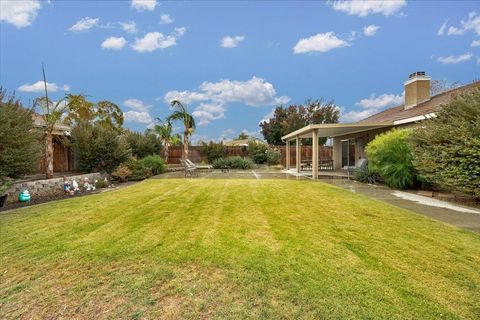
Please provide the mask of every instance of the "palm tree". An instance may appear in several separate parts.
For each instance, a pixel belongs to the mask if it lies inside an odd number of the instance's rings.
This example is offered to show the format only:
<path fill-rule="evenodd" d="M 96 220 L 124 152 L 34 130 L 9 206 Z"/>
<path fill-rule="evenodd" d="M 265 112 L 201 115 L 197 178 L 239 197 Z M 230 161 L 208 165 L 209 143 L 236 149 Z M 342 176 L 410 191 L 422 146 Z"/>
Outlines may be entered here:
<path fill-rule="evenodd" d="M 164 121 L 159 118 L 155 119 L 160 122 L 160 125 L 155 125 L 153 130 L 161 140 L 163 147 L 163 155 L 166 163 L 168 163 L 169 148 L 170 146 L 179 144 L 180 140 L 180 134 L 172 134 L 172 123 L 168 118 Z"/>
<path fill-rule="evenodd" d="M 42 117 L 45 123 L 45 150 L 46 172 L 46 178 L 48 179 L 53 178 L 53 132 L 55 127 L 62 119 L 62 117 L 68 108 L 68 104 L 66 103 L 65 98 L 63 98 L 56 102 L 50 101 L 48 97 L 47 85 L 44 68 L 42 64 L 43 77 L 44 79 L 45 97 L 41 97 L 34 100 L 34 108 L 38 105 L 40 105 L 42 109 Z"/>
<path fill-rule="evenodd" d="M 183 139 L 183 158 L 186 159 L 188 158 L 189 146 L 189 137 L 193 134 L 196 127 L 194 119 L 192 115 L 188 113 L 187 108 L 181 102 L 177 100 L 173 100 L 170 105 L 175 109 L 173 113 L 168 117 L 167 116 L 167 121 L 182 121 L 184 126 Z"/>

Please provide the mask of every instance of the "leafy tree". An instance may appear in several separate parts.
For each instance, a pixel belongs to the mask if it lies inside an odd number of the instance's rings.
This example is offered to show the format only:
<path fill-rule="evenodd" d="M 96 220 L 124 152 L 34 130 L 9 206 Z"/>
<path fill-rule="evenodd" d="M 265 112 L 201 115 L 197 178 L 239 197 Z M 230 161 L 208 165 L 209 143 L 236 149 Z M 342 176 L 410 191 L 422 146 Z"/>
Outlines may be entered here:
<path fill-rule="evenodd" d="M 128 131 L 128 130 L 123 134 L 126 140 L 130 147 L 132 155 L 137 158 L 140 159 L 150 155 L 159 154 L 161 150 L 162 146 L 161 140 L 157 135 L 152 132 L 148 130 L 144 133 Z"/>
<path fill-rule="evenodd" d="M 102 125 L 111 127 L 116 129 L 121 130 L 124 120 L 124 116 L 119 106 L 112 102 L 105 100 L 96 103 L 96 112 L 95 114 L 96 118 L 96 122 Z"/>
<path fill-rule="evenodd" d="M 82 121 L 96 122 L 102 125 L 121 130 L 124 120 L 123 113 L 119 107 L 119 106 L 112 102 L 104 100 L 97 103 L 94 103 L 87 100 L 85 95 L 79 94 L 75 95 L 71 94 L 66 95 L 66 102 L 68 105 L 68 113 L 64 120 L 65 124 L 74 125 Z"/>
<path fill-rule="evenodd" d="M 17 178 L 29 173 L 33 172 L 41 155 L 41 132 L 33 127 L 33 111 L 29 109 L 24 108 L 20 102 L 12 95 L 7 97 L 5 89 L 0 88 L 0 179 L 6 177 L 13 178 Z"/>
<path fill-rule="evenodd" d="M 411 134 L 411 130 L 407 129 L 394 129 L 385 133 L 379 135 L 367 145 L 366 151 L 368 159 L 368 164 L 371 172 L 379 174 L 388 186 L 401 189 L 412 187 L 416 181 L 416 173 L 412 161 L 412 154 L 409 141 Z"/>
<path fill-rule="evenodd" d="M 78 163 L 79 170 L 90 172 L 96 171 L 107 172 L 112 172 L 119 164 L 128 160 L 131 155 L 131 150 L 124 136 L 120 136 L 114 128 L 104 126 L 97 123 L 91 123 L 87 121 L 80 121 L 72 130 L 71 137 L 68 143 L 73 147 Z"/>
<path fill-rule="evenodd" d="M 245 132 L 241 132 L 238 137 L 237 140 L 241 140 L 248 139 L 249 137 L 249 135 Z"/>
<path fill-rule="evenodd" d="M 420 127 L 415 128 L 412 136 L 413 162 L 420 175 L 429 182 L 438 187 L 473 195 L 480 198 L 480 89 L 477 85 L 475 89 L 455 95 L 437 114 L 435 118 L 425 120 Z"/>
<path fill-rule="evenodd" d="M 173 145 L 179 145 L 181 138 L 179 134 L 173 134 L 172 123 L 168 119 L 164 121 L 160 118 L 156 118 L 160 123 L 160 125 L 155 125 L 152 131 L 157 135 L 160 140 L 163 147 L 163 155 L 166 163 L 168 163 L 169 147 Z"/>
<path fill-rule="evenodd" d="M 326 101 L 323 98 L 315 100 L 308 100 L 302 105 L 292 105 L 288 107 L 278 106 L 274 111 L 273 117 L 260 123 L 262 133 L 265 139 L 269 144 L 278 145 L 283 144 L 281 137 L 310 124 L 337 123 L 339 119 L 339 108 L 335 105 L 334 100 Z M 320 144 L 324 144 L 326 142 L 326 138 L 322 138 L 318 140 Z"/>
<path fill-rule="evenodd" d="M 217 143 L 213 141 L 211 141 L 208 143 L 202 141 L 201 144 L 201 152 L 206 155 L 209 163 L 212 163 L 217 159 L 221 158 L 225 156 L 225 147 L 222 142 Z"/>
<path fill-rule="evenodd" d="M 430 92 L 431 96 L 437 95 L 450 90 L 461 86 L 461 83 L 458 82 L 450 83 L 443 79 L 441 80 L 432 80 L 430 86 Z"/>
<path fill-rule="evenodd" d="M 176 100 L 171 101 L 171 106 L 175 109 L 173 113 L 166 119 L 169 121 L 180 121 L 184 124 L 183 141 L 183 158 L 186 159 L 188 158 L 189 148 L 189 137 L 194 133 L 196 126 L 194 117 L 188 113 L 187 107 L 183 105 L 180 101 Z"/>
<path fill-rule="evenodd" d="M 82 121 L 92 121 L 95 117 L 94 103 L 87 100 L 85 95 L 79 94 L 76 95 L 72 94 L 66 94 L 65 100 L 68 106 L 68 112 L 64 120 L 65 123 L 69 125 L 73 125 Z"/>
<path fill-rule="evenodd" d="M 268 158 L 267 155 L 268 146 L 265 144 L 253 139 L 249 141 L 248 145 L 248 149 L 249 155 L 256 164 L 262 164 L 266 162 Z"/>

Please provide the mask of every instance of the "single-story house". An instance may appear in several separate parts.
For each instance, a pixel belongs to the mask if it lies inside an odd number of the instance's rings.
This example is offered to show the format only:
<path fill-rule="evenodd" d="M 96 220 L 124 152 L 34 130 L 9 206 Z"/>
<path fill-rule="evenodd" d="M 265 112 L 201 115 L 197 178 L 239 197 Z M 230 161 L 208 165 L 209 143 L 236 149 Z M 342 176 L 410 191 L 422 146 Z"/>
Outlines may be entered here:
<path fill-rule="evenodd" d="M 430 94 L 430 77 L 423 72 L 416 72 L 411 74 L 404 84 L 405 98 L 404 104 L 384 110 L 356 123 L 314 124 L 306 126 L 282 137 L 287 144 L 287 169 L 290 169 L 290 152 L 291 142 L 295 140 L 297 160 L 300 158 L 300 146 L 302 138 L 311 138 L 317 142 L 319 137 L 331 138 L 333 149 L 332 157 L 334 171 L 349 166 L 353 166 L 360 158 L 366 158 L 365 146 L 379 134 L 394 128 L 414 126 L 423 120 L 432 117 L 449 101 L 454 94 L 480 86 L 479 81 L 466 85 L 432 96 Z M 318 178 L 318 145 L 314 143 L 312 153 L 312 178 Z M 301 160 L 296 162 L 296 171 L 300 172 Z"/>
<path fill-rule="evenodd" d="M 62 123 L 59 123 L 55 125 L 53 132 L 53 155 L 54 157 L 53 162 L 53 166 L 54 172 L 61 172 L 74 171 L 76 168 L 76 166 L 72 149 L 66 145 L 65 146 L 64 139 L 70 135 L 71 127 Z M 41 114 L 33 113 L 33 123 L 35 128 L 43 129 L 47 126 Z M 46 164 L 45 157 L 42 156 L 38 163 L 36 171 L 38 173 L 45 173 Z"/>

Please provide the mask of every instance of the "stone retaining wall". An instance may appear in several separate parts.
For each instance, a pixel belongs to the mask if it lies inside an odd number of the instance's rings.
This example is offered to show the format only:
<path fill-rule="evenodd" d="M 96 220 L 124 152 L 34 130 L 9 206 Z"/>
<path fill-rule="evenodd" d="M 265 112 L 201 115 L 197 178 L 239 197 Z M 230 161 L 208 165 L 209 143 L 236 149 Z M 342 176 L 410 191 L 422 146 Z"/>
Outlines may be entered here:
<path fill-rule="evenodd" d="M 25 182 L 21 182 L 13 184 L 11 188 L 7 191 L 8 197 L 7 202 L 9 203 L 18 201 L 18 197 L 20 193 L 23 189 L 27 189 L 33 198 L 36 197 L 42 197 L 57 194 L 63 193 L 63 177 L 59 177 L 61 178 L 57 178 L 38 180 Z M 82 186 L 84 178 L 88 178 L 90 183 L 92 183 L 92 185 L 95 180 L 99 180 L 105 178 L 99 173 L 90 173 L 86 174 L 82 174 L 70 176 L 67 177 L 67 180 L 71 182 L 74 178 L 78 183 L 80 188 Z"/>

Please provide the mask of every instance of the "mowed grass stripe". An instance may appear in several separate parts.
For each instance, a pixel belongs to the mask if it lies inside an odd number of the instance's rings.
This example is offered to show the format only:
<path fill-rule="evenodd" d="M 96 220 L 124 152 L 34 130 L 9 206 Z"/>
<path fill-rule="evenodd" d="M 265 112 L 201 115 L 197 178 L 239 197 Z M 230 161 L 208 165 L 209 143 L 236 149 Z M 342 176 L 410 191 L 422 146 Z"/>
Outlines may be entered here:
<path fill-rule="evenodd" d="M 61 314 L 65 317 L 130 318 L 299 318 L 378 318 L 399 319 L 480 318 L 480 282 L 480 237 L 476 234 L 435 221 L 402 209 L 315 181 L 221 179 L 181 180 L 150 180 L 116 191 L 19 210 L 0 216 L 1 262 L 1 317 L 6 318 L 42 318 Z"/>

